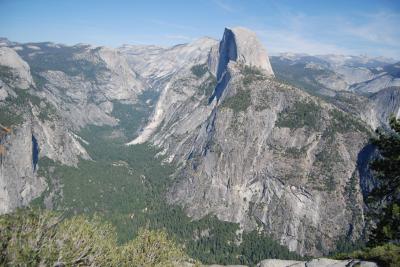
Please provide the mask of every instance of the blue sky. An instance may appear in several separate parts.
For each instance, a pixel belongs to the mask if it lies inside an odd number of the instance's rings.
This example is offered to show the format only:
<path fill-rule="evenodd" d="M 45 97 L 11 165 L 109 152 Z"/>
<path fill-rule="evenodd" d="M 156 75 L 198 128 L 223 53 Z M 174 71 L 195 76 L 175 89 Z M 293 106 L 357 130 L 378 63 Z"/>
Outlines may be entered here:
<path fill-rule="evenodd" d="M 87 43 L 117 47 L 123 44 L 154 44 L 166 46 L 191 41 L 202 36 L 209 36 L 219 39 L 225 27 L 244 26 L 256 31 L 271 54 L 282 52 L 296 52 L 314 54 L 365 54 L 373 56 L 384 56 L 400 59 L 400 1 L 396 0 L 353 0 L 326 0 L 312 1 L 290 0 L 196 0 L 132 1 L 56 0 L 0 0 L 0 35 L 14 41 L 25 42 L 51 41 L 65 44 Z"/>

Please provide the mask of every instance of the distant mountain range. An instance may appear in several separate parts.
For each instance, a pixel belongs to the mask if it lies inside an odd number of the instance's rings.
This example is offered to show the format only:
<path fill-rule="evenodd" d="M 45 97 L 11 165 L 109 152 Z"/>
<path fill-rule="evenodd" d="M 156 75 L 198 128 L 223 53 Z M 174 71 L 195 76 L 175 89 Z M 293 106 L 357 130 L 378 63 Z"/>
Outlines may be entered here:
<path fill-rule="evenodd" d="M 211 253 L 207 246 L 200 250 L 200 244 L 222 239 L 222 246 L 239 247 L 246 234 L 256 232 L 300 255 L 321 256 L 336 250 L 340 242 L 353 243 L 364 240 L 367 222 L 365 199 L 375 183 L 366 163 L 375 151 L 367 144 L 376 127 L 386 127 L 390 115 L 400 116 L 400 63 L 389 59 L 358 56 L 286 54 L 268 57 L 266 50 L 253 31 L 240 27 L 225 30 L 221 41 L 204 37 L 191 43 L 169 47 L 125 45 L 117 49 L 80 44 L 73 46 L 50 43 L 16 43 L 0 38 L 0 123 L 12 129 L 12 133 L 1 138 L 0 142 L 5 148 L 0 176 L 0 213 L 8 213 L 19 207 L 33 204 L 74 213 L 100 213 L 125 225 L 144 225 L 156 217 L 159 224 L 182 238 L 187 246 L 205 253 Z M 188 234 L 172 227 L 165 221 L 170 207 L 174 207 L 175 220 L 193 225 L 200 220 L 209 220 L 204 228 L 199 227 Z M 222 223 L 235 223 L 238 229 L 231 227 L 231 239 L 224 240 L 228 234 L 219 232 L 212 215 Z M 177 216 L 176 206 L 185 212 Z"/>
<path fill-rule="evenodd" d="M 400 62 L 394 62 L 392 60 L 381 58 L 372 58 L 356 56 L 345 56 L 331 55 L 313 56 L 298 54 L 281 54 L 283 55 L 271 57 L 272 63 L 279 74 L 280 78 L 289 80 L 295 83 L 299 86 L 306 88 L 320 94 L 333 95 L 338 91 L 348 91 L 363 94 L 375 93 L 385 88 L 391 87 L 400 86 L 400 78 L 399 74 L 400 66 Z"/>

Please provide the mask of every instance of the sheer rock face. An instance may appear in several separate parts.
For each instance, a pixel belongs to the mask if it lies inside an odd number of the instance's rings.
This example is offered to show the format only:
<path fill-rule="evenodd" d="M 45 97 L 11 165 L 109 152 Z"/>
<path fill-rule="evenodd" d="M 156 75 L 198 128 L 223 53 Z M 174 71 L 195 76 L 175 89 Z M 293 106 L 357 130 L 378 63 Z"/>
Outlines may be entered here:
<path fill-rule="evenodd" d="M 15 134 L 21 134 L 20 143 L 12 138 L 7 140 L 8 152 L 7 157 L 13 153 L 20 161 L 9 158 L 7 162 L 15 162 L 1 172 L 3 177 L 7 176 L 5 188 L 10 188 L 0 194 L 7 204 L 2 206 L 3 213 L 24 204 L 46 188 L 31 166 L 22 174 L 14 174 L 20 165 L 29 166 L 32 161 L 32 134 L 38 141 L 40 158 L 45 156 L 69 165 L 75 165 L 80 157 L 89 158 L 74 132 L 89 124 L 116 126 L 117 120 L 112 116 L 113 102 L 122 100 L 134 104 L 137 95 L 149 86 L 162 92 L 149 124 L 132 144 L 148 141 L 160 147 L 169 160 L 179 165 L 178 178 L 168 194 L 168 201 L 184 206 L 189 215 L 196 219 L 212 213 L 222 220 L 240 223 L 243 230 L 261 228 L 282 244 L 301 254 L 318 255 L 334 249 L 337 242 L 345 232 L 347 237 L 354 240 L 361 236 L 364 224 L 363 201 L 359 183 L 362 173 L 358 168 L 359 153 L 368 138 L 368 132 L 357 119 L 326 102 L 299 89 L 275 80 L 266 52 L 254 34 L 242 28 L 226 29 L 221 43 L 208 38 L 170 48 L 126 46 L 116 51 L 85 46 L 65 47 L 53 44 L 21 45 L 15 48 L 31 66 L 31 70 L 44 83 L 29 91 L 54 106 L 57 117 L 52 121 L 39 119 L 39 110 L 44 104 L 40 103 L 25 118 L 25 122 L 15 127 Z M 44 69 L 34 69 L 35 63 L 40 63 L 47 53 L 71 55 L 72 67 L 54 64 Z M 14 97 L 18 97 L 11 87 L 5 86 L 4 92 Z M 11 197 L 27 187 L 24 197 Z M 195 65 L 206 70 L 199 73 L 191 69 Z M 88 67 L 76 72 L 80 66 Z"/>
<path fill-rule="evenodd" d="M 100 47 L 98 48 L 91 48 L 86 50 L 82 53 L 78 53 L 74 55 L 74 59 L 79 60 L 85 60 L 93 64 L 98 64 L 105 67 L 102 71 L 95 73 L 97 82 L 96 89 L 103 93 L 106 98 L 112 100 L 134 100 L 136 96 L 146 89 L 148 85 L 146 83 L 140 76 L 131 69 L 126 59 L 118 50 L 106 47 Z"/>
<path fill-rule="evenodd" d="M 211 97 L 209 97 L 209 102 L 216 97 L 218 99 L 221 97 L 230 78 L 229 65 L 242 65 L 254 67 L 260 70 L 267 76 L 274 76 L 265 48 L 258 39 L 255 33 L 247 29 L 240 27 L 230 29 L 225 29 L 223 37 L 218 46 L 215 40 L 208 38 L 203 38 L 198 40 L 191 44 L 174 47 L 171 49 L 161 54 L 162 49 L 153 47 L 145 53 L 141 51 L 141 54 L 145 54 L 150 59 L 145 63 L 139 61 L 139 65 L 135 65 L 138 61 L 136 54 L 130 48 L 126 46 L 122 48 L 123 53 L 127 54 L 135 68 L 144 69 L 139 72 L 146 76 L 158 81 L 163 78 L 174 73 L 174 77 L 166 82 L 162 83 L 161 96 L 158 102 L 152 118 L 149 123 L 138 137 L 129 143 L 131 145 L 145 142 L 149 140 L 164 119 L 170 115 L 168 110 L 175 101 L 179 101 L 179 97 L 174 99 L 174 89 L 171 89 L 172 84 L 181 78 L 182 75 L 188 75 L 190 67 L 196 64 L 204 64 L 206 60 L 210 71 L 216 78 L 218 83 Z M 170 62 L 170 55 L 174 55 L 176 61 L 180 62 L 183 58 L 188 66 L 184 67 Z M 154 58 L 158 59 L 157 64 L 153 66 Z M 181 87 L 180 91 L 185 91 Z M 208 116 L 210 112 L 204 115 Z"/>
<path fill-rule="evenodd" d="M 168 48 L 153 46 L 125 45 L 118 49 L 126 58 L 131 67 L 143 77 L 145 77 L 150 83 L 154 82 L 159 83 L 164 79 L 168 79 L 173 74 L 190 66 L 204 62 L 204 57 L 206 59 L 212 46 L 217 46 L 217 40 L 207 37 L 203 37 L 191 43 L 178 45 Z M 161 87 L 164 85 L 161 82 Z"/>
<path fill-rule="evenodd" d="M 6 47 L 0 47 L 0 68 L 9 68 L 9 70 L 13 75 L 13 77 L 9 77 L 9 82 L 14 86 L 18 87 L 22 89 L 26 89 L 33 85 L 33 81 L 30 72 L 30 68 L 28 64 L 18 56 L 18 55 L 13 49 Z M 7 70 L 5 69 L 1 71 L 7 72 Z"/>
<path fill-rule="evenodd" d="M 220 80 L 227 67 L 229 61 L 233 61 L 245 65 L 255 67 L 263 71 L 268 76 L 274 76 L 274 74 L 265 48 L 254 32 L 242 27 L 237 27 L 232 29 L 226 28 L 218 49 L 218 54 L 215 48 L 213 50 L 210 54 L 209 65 L 211 70 L 217 78 L 217 80 Z M 216 56 L 219 59 L 215 59 Z"/>
<path fill-rule="evenodd" d="M 11 211 L 22 205 L 26 205 L 34 198 L 40 195 L 46 188 L 46 183 L 44 179 L 36 176 L 34 169 L 32 155 L 32 135 L 31 128 L 29 123 L 25 123 L 15 131 L 14 130 L 12 135 L 6 137 L 6 140 L 3 140 L 3 145 L 5 145 L 7 152 L 2 158 L 0 173 L 0 214 L 6 213 Z"/>
<path fill-rule="evenodd" d="M 201 85 L 201 82 L 197 81 L 191 71 L 191 67 L 195 65 L 204 65 L 209 57 L 210 49 L 217 47 L 217 41 L 210 38 L 202 38 L 192 43 L 176 46 L 166 49 L 151 47 L 147 49 L 142 48 L 135 52 L 134 47 L 129 48 L 125 46 L 122 50 L 124 54 L 126 54 L 132 65 L 142 75 L 146 77 L 156 90 L 160 90 L 161 94 L 149 123 L 146 125 L 137 138 L 128 143 L 130 145 L 147 142 L 155 133 L 162 121 L 172 116 L 171 112 L 176 112 L 177 107 L 176 104 L 190 96 L 197 96 L 198 90 L 197 86 Z M 186 110 L 185 116 L 193 117 L 190 111 Z M 148 59 L 146 62 L 142 62 L 142 56 Z M 203 113 L 206 119 L 208 113 Z M 210 78 L 209 72 L 206 77 Z M 184 79 L 189 79 L 183 83 Z"/>
<path fill-rule="evenodd" d="M 43 122 L 34 115 L 28 116 L 24 123 L 12 128 L 12 133 L 6 136 L 2 142 L 5 148 L 6 152 L 2 157 L 0 173 L 0 214 L 10 212 L 18 207 L 27 205 L 30 201 L 39 196 L 43 191 L 47 189 L 47 184 L 44 178 L 38 175 L 39 165 L 37 161 L 39 158 L 46 157 L 66 165 L 76 165 L 80 157 L 84 159 L 91 159 L 86 151 L 81 145 L 74 134 L 66 129 L 62 122 Z"/>
<path fill-rule="evenodd" d="M 174 124 L 167 124 L 153 137 L 153 142 L 162 146 L 172 159 L 186 163 L 180 179 L 171 190 L 169 196 L 170 202 L 182 204 L 190 216 L 200 218 L 208 214 L 215 214 L 220 220 L 240 223 L 244 230 L 255 229 L 260 222 L 265 231 L 293 251 L 303 254 L 317 255 L 335 248 L 335 243 L 343 233 L 350 233 L 351 238 L 357 238 L 361 235 L 363 227 L 363 214 L 361 190 L 356 181 L 360 178 L 356 163 L 358 159 L 357 151 L 362 150 L 368 134 L 358 129 L 349 129 L 331 133 L 335 119 L 332 115 L 334 107 L 309 96 L 297 89 L 266 78 L 247 86 L 250 103 L 246 109 L 238 111 L 223 104 L 230 100 L 228 96 L 212 110 L 208 110 L 208 119 L 197 126 L 194 132 L 186 133 L 182 127 L 194 118 L 195 111 L 186 117 L 179 119 L 173 115 L 167 121 L 174 121 Z M 298 100 L 303 103 L 313 103 L 317 109 L 312 111 L 319 114 L 314 128 L 302 125 L 286 127 L 278 123 L 279 117 L 284 116 L 286 110 L 294 109 Z M 231 93 L 233 98 L 242 91 L 243 76 L 235 73 L 225 89 Z M 181 110 L 185 110 L 183 100 L 179 105 Z M 352 183 L 352 193 L 348 192 Z"/>
<path fill-rule="evenodd" d="M 255 266 L 259 267 L 379 267 L 376 263 L 372 262 L 359 260 L 355 259 L 347 260 L 334 260 L 326 258 L 318 258 L 313 260 L 305 261 L 284 260 L 276 259 L 270 259 L 264 260 L 260 262 Z M 209 267 L 248 267 L 243 265 L 218 265 L 212 264 L 214 265 L 206 265 Z M 186 263 L 181 266 L 186 267 L 192 267 L 196 265 L 190 263 Z"/>
<path fill-rule="evenodd" d="M 303 54 L 292 54 L 284 53 L 279 56 L 275 56 L 271 58 L 277 76 L 282 79 L 293 80 L 296 84 L 301 83 L 303 87 L 321 94 L 325 94 L 331 96 L 340 91 L 350 91 L 360 95 L 374 93 L 386 88 L 395 86 L 399 86 L 400 80 L 399 74 L 397 70 L 399 69 L 399 64 L 390 59 L 371 58 L 367 57 L 359 56 L 320 55 L 314 56 Z"/>
<path fill-rule="evenodd" d="M 388 127 L 388 118 L 393 114 L 396 118 L 400 118 L 400 87 L 388 87 L 374 94 L 369 97 L 369 103 L 363 108 L 363 112 L 360 117 L 369 124 L 374 129 L 375 129 L 381 126 Z"/>
<path fill-rule="evenodd" d="M 0 213 L 9 212 L 18 207 L 26 205 L 33 199 L 39 196 L 47 187 L 45 180 L 39 176 L 38 171 L 40 167 L 36 158 L 46 157 L 65 165 L 76 166 L 80 159 L 91 159 L 80 142 L 85 142 L 77 134 L 81 128 L 89 124 L 100 125 L 115 125 L 119 122 L 112 116 L 113 102 L 118 101 L 135 102 L 137 97 L 146 87 L 145 83 L 129 66 L 124 57 L 116 50 L 102 47 L 96 48 L 86 45 L 79 45 L 71 47 L 45 43 L 0 48 L 0 65 L 8 67 L 0 76 L 0 106 L 4 109 L 19 115 L 22 121 L 18 120 L 8 126 L 13 132 L 0 140 L 6 151 L 2 159 L 2 164 L 0 172 L 1 180 L 0 201 L 1 199 Z M 40 83 L 33 83 L 32 74 L 36 77 Z"/>
<path fill-rule="evenodd" d="M 246 57 L 246 53 L 240 51 L 234 39 L 235 31 L 227 30 L 217 52 L 213 46 L 207 60 L 210 72 L 198 77 L 189 70 L 180 72 L 173 78 L 159 100 L 163 111 L 156 130 L 146 139 L 161 147 L 170 160 L 183 166 L 179 174 L 179 178 L 168 194 L 169 202 L 183 205 L 190 216 L 200 218 L 208 214 L 215 214 L 220 220 L 240 223 L 243 230 L 252 230 L 261 224 L 263 229 L 282 244 L 301 254 L 320 255 L 334 249 L 337 242 L 345 232 L 353 240 L 361 236 L 364 222 L 362 193 L 358 181 L 361 177 L 357 168 L 358 153 L 368 139 L 368 130 L 359 126 L 356 119 L 349 122 L 351 126 L 347 128 L 337 128 L 342 116 L 347 116 L 333 106 L 296 88 L 276 81 L 266 69 L 254 67 L 256 61 L 234 60 Z M 218 82 L 210 98 L 202 89 L 214 77 Z M 305 113 L 314 115 L 302 122 L 301 115 Z M 248 47 L 254 46 L 247 42 Z"/>
<path fill-rule="evenodd" d="M 233 35 L 236 47 L 236 57 L 234 61 L 263 70 L 267 76 L 274 76 L 274 74 L 265 48 L 258 38 L 255 33 L 245 28 L 241 27 L 237 27 L 232 29 L 226 29 L 226 33 L 230 31 Z"/>
<path fill-rule="evenodd" d="M 304 261 L 300 261 L 278 260 L 274 259 L 264 260 L 257 264 L 257 267 L 354 267 L 358 266 L 363 267 L 378 267 L 377 263 L 359 260 L 335 260 L 324 258 L 314 259 L 306 262 Z"/>

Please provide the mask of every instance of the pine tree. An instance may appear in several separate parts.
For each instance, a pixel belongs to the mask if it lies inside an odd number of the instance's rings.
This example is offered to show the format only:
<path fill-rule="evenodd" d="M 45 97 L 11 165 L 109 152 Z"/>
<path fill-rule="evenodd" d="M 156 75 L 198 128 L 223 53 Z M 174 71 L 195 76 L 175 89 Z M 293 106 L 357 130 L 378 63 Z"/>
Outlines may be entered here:
<path fill-rule="evenodd" d="M 371 192 L 370 203 L 378 203 L 382 207 L 379 211 L 374 213 L 372 217 L 377 220 L 376 228 L 372 230 L 372 234 L 370 238 L 369 245 L 375 245 L 389 242 L 394 243 L 400 243 L 400 120 L 393 117 L 390 120 L 390 125 L 392 129 L 390 132 L 378 131 L 378 138 L 372 140 L 374 145 L 376 145 L 379 151 L 380 157 L 372 162 L 371 169 L 375 172 L 378 182 L 378 186 Z"/>

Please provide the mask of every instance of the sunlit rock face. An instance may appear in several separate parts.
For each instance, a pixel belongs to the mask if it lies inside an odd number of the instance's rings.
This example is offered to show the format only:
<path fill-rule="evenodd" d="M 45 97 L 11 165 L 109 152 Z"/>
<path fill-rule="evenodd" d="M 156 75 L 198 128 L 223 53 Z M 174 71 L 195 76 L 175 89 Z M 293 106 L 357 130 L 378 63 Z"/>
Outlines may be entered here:
<path fill-rule="evenodd" d="M 18 55 L 13 49 L 6 47 L 0 47 L 0 64 L 1 72 L 5 75 L 11 75 L 7 81 L 10 85 L 15 86 L 22 89 L 26 89 L 33 85 L 33 81 L 31 76 L 30 69 L 29 65 L 23 60 Z"/>
<path fill-rule="evenodd" d="M 210 54 L 209 65 L 211 72 L 220 80 L 227 67 L 229 61 L 233 61 L 245 65 L 259 68 L 264 71 L 265 74 L 269 76 L 274 76 L 274 74 L 265 48 L 254 32 L 242 27 L 231 28 L 233 29 L 226 28 L 218 48 L 214 47 Z"/>
<path fill-rule="evenodd" d="M 351 239 L 357 239 L 363 232 L 363 206 L 361 190 L 358 183 L 353 182 L 361 177 L 357 169 L 358 153 L 368 139 L 368 130 L 359 127 L 332 130 L 343 113 L 332 105 L 299 89 L 276 80 L 264 49 L 257 50 L 261 44 L 253 34 L 242 28 L 225 29 L 223 37 L 218 46 L 211 46 L 208 56 L 196 63 L 209 68 L 200 76 L 191 70 L 192 65 L 175 73 L 162 91 L 152 120 L 132 144 L 148 141 L 160 147 L 169 160 L 180 165 L 179 178 L 168 194 L 169 201 L 183 206 L 190 217 L 199 218 L 213 213 L 221 220 L 239 223 L 244 231 L 261 227 L 282 244 L 301 254 L 320 255 L 334 249 L 336 241 L 346 232 Z M 301 116 L 304 112 L 313 114 L 309 122 L 302 122 Z M 215 85 L 209 90 L 203 90 L 213 79 Z"/>
<path fill-rule="evenodd" d="M 126 46 L 116 49 L 86 45 L 66 46 L 48 43 L 38 44 L 9 44 L 11 51 L 5 50 L 14 60 L 3 60 L 18 77 L 25 77 L 15 80 L 24 91 L 39 98 L 29 102 L 27 110 L 23 110 L 23 121 L 13 125 L 13 135 L 6 140 L 7 155 L 4 160 L 9 164 L 1 171 L 0 212 L 7 212 L 26 204 L 46 189 L 46 182 L 37 175 L 33 158 L 36 153 L 32 143 L 32 134 L 36 140 L 40 158 L 47 157 L 65 165 L 76 165 L 81 158 L 90 159 L 85 147 L 88 143 L 78 136 L 79 130 L 88 125 L 101 125 L 116 126 L 119 120 L 112 114 L 116 103 L 135 104 L 139 95 L 149 89 L 160 93 L 153 112 L 136 139 L 128 144 L 148 142 L 160 148 L 167 160 L 177 165 L 176 181 L 167 194 L 168 202 L 181 205 L 190 216 L 197 219 L 212 213 L 221 220 L 239 223 L 243 231 L 256 229 L 264 231 L 291 250 L 303 255 L 320 255 L 334 249 L 337 242 L 345 235 L 350 240 L 357 240 L 363 233 L 364 222 L 363 199 L 359 182 L 365 180 L 365 172 L 359 169 L 360 154 L 369 138 L 369 128 L 358 117 L 374 127 L 382 125 L 389 113 L 399 114 L 399 95 L 396 87 L 363 97 L 347 89 L 350 83 L 359 83 L 373 76 L 364 64 L 356 70 L 347 66 L 322 75 L 317 80 L 322 84 L 333 85 L 329 92 L 346 92 L 359 102 L 329 102 L 302 89 L 279 81 L 276 69 L 272 70 L 266 50 L 253 32 L 240 27 L 225 30 L 220 42 L 211 38 L 202 38 L 191 43 L 165 48 L 154 46 Z M 0 98 L 2 105 L 10 105 L 5 100 L 10 96 L 16 104 L 22 98 L 16 84 L 2 77 L 0 81 Z M 331 58 L 327 61 L 317 59 L 305 64 L 306 70 L 318 73 L 333 64 L 338 65 L 342 57 Z M 50 111 L 47 117 L 41 113 L 46 109 Z M 36 168 L 40 169 L 40 159 Z"/>

